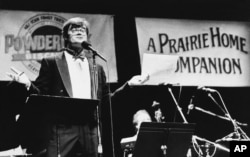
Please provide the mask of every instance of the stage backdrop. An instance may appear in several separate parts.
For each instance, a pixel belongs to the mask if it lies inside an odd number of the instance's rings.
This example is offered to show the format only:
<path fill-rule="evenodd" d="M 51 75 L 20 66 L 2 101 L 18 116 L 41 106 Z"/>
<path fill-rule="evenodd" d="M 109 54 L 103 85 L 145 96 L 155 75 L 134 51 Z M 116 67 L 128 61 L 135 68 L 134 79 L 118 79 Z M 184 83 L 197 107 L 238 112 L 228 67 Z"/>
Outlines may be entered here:
<path fill-rule="evenodd" d="M 53 55 L 58 52 L 63 46 L 63 39 L 61 35 L 61 32 L 63 24 L 66 20 L 72 17 L 84 17 L 90 22 L 90 40 L 92 47 L 98 51 L 107 61 L 107 64 L 97 56 L 97 62 L 103 65 L 105 71 L 108 76 L 108 82 L 117 82 L 117 75 L 116 60 L 114 42 L 113 19 L 113 15 L 84 14 L 61 13 L 49 12 L 18 11 L 0 10 L 0 80 L 10 80 L 5 73 L 10 71 L 10 67 L 15 67 L 15 68 L 25 72 L 32 81 L 37 77 L 40 66 L 40 60 L 44 57 Z"/>
<path fill-rule="evenodd" d="M 229 86 L 233 87 L 250 86 L 250 40 L 250 23 L 234 21 L 214 21 L 192 20 L 170 19 L 142 18 L 136 18 L 136 24 L 142 69 L 143 74 L 149 74 L 152 78 L 145 84 L 172 83 L 179 83 L 185 86 L 201 85 L 210 86 Z"/>

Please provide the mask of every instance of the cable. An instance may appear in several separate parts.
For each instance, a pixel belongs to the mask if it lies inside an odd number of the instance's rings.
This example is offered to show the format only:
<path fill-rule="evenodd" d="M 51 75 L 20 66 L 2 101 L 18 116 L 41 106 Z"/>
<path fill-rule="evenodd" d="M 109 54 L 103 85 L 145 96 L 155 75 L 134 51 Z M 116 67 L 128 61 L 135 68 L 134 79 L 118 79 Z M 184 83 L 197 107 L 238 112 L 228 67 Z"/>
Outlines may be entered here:
<path fill-rule="evenodd" d="M 107 75 L 107 81 L 105 81 L 109 83 L 107 83 L 108 85 L 108 93 L 109 105 L 110 113 L 111 125 L 110 123 L 111 127 L 111 135 L 112 145 L 112 149 L 113 157 L 115 157 L 114 144 L 114 140 L 113 125 L 113 120 L 112 107 L 111 92 L 110 88 L 109 75 L 109 70 L 107 62 L 104 63 L 106 63 Z"/>

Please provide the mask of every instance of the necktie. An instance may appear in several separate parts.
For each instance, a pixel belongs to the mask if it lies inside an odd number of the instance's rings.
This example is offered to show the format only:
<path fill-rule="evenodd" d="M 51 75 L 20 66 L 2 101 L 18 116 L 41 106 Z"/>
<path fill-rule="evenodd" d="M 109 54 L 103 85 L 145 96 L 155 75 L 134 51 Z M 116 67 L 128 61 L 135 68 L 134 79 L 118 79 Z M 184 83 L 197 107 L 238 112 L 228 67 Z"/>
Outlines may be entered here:
<path fill-rule="evenodd" d="M 73 59 L 76 59 L 74 60 L 79 59 L 83 61 L 85 57 L 85 56 L 84 52 L 78 53 L 73 50 L 72 50 L 68 48 L 64 48 L 68 53 L 72 55 Z"/>
<path fill-rule="evenodd" d="M 85 56 L 82 52 L 81 54 L 73 56 L 72 55 L 73 59 L 77 60 L 78 59 L 80 59 L 82 62 L 84 60 Z"/>

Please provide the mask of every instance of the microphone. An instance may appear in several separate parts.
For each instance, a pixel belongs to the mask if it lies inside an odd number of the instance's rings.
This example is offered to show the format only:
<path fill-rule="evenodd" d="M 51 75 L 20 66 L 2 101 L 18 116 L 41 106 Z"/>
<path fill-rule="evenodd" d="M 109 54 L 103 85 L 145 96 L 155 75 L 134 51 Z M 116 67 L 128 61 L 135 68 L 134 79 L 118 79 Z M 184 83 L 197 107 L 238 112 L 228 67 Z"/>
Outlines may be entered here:
<path fill-rule="evenodd" d="M 188 105 L 188 108 L 187 115 L 189 115 L 190 111 L 194 109 L 195 108 L 193 104 L 189 104 L 191 105 Z"/>
<path fill-rule="evenodd" d="M 153 103 L 151 107 L 155 110 L 159 109 L 160 107 L 160 103 L 156 101 L 153 101 Z"/>
<path fill-rule="evenodd" d="M 214 93 L 212 92 L 217 92 L 217 90 L 209 88 L 203 87 L 200 88 L 200 89 L 207 92 Z"/>
<path fill-rule="evenodd" d="M 106 62 L 108 61 L 102 56 L 102 55 L 97 52 L 98 51 L 94 49 L 91 45 L 91 44 L 85 41 L 83 42 L 82 43 L 82 47 L 88 50 L 91 50 L 93 53 L 93 55 L 97 55 L 98 56 L 103 60 Z"/>
<path fill-rule="evenodd" d="M 198 91 L 199 90 L 203 87 L 198 86 L 194 93 L 191 97 L 188 108 L 187 115 L 189 115 L 191 109 L 192 110 L 194 107 L 193 101 Z"/>

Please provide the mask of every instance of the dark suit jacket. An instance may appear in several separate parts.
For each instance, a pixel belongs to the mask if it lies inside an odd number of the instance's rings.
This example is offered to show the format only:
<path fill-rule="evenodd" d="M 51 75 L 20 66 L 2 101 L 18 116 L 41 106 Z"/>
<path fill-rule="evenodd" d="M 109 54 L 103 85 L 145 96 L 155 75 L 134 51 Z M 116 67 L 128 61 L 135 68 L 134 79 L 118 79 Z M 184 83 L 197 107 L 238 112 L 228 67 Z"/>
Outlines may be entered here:
<path fill-rule="evenodd" d="M 72 89 L 68 67 L 64 53 L 60 53 L 54 57 L 42 59 L 41 66 L 39 74 L 36 80 L 32 85 L 30 91 L 32 93 L 48 95 L 73 97 L 72 96 Z M 106 81 L 106 77 L 104 72 L 103 67 L 97 64 L 96 68 L 98 77 L 97 82 L 97 99 L 101 100 L 110 94 L 109 93 L 108 87 Z M 93 98 L 93 88 L 94 84 L 93 71 L 93 63 L 92 58 L 86 58 L 89 60 L 90 68 L 90 69 L 92 96 Z"/>

